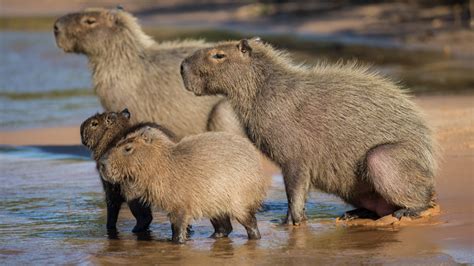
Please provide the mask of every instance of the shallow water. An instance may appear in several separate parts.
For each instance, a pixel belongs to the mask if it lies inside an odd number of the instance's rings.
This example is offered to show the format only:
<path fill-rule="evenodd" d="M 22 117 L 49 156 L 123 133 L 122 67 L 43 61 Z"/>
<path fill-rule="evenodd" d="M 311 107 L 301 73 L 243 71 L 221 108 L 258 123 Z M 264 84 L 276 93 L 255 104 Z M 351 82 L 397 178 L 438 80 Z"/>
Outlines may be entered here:
<path fill-rule="evenodd" d="M 274 175 L 272 187 L 258 218 L 262 239 L 258 241 L 247 241 L 244 229 L 234 222 L 234 231 L 228 239 L 213 240 L 207 237 L 212 234 L 212 226 L 207 220 L 193 222 L 194 233 L 186 245 L 179 246 L 168 242 L 171 235 L 170 225 L 163 213 L 155 212 L 150 234 L 136 235 L 130 232 L 134 225 L 134 220 L 129 211 L 124 207 L 118 225 L 119 233 L 117 238 L 109 239 L 105 230 L 105 215 L 102 188 L 93 163 L 81 147 L 73 146 L 63 149 L 51 147 L 16 147 L 1 146 L 0 151 L 1 170 L 0 177 L 0 261 L 4 264 L 85 264 L 148 263 L 152 264 L 173 263 L 206 264 L 213 263 L 294 265 L 320 263 L 400 263 L 404 262 L 426 264 L 437 263 L 474 262 L 468 245 L 453 246 L 431 235 L 449 225 L 434 223 L 422 227 L 406 228 L 373 228 L 336 226 L 334 219 L 350 207 L 334 197 L 321 193 L 312 193 L 307 207 L 309 222 L 306 226 L 295 227 L 279 225 L 286 211 L 286 202 L 281 176 Z"/>
<path fill-rule="evenodd" d="M 65 54 L 56 47 L 52 34 L 44 32 L 0 32 L 0 130 L 43 126 L 76 125 L 86 116 L 101 109 L 98 102 L 92 93 L 90 77 L 86 58 L 78 55 Z"/>

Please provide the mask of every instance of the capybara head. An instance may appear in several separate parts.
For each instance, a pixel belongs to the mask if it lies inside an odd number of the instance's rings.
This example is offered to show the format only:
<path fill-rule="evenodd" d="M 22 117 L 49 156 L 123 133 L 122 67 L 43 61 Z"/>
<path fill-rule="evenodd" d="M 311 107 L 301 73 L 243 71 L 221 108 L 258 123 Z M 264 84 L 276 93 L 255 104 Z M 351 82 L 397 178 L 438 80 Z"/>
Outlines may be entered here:
<path fill-rule="evenodd" d="M 100 114 L 96 114 L 87 119 L 81 124 L 80 129 L 81 140 L 83 144 L 90 149 L 94 151 L 97 146 L 102 142 L 108 142 L 106 144 L 112 140 L 117 134 L 126 128 L 130 126 L 130 114 L 128 110 L 129 109 L 125 109 L 119 113 L 115 112 L 105 112 Z"/>
<path fill-rule="evenodd" d="M 99 162 L 99 169 L 102 174 L 103 178 L 112 183 L 117 183 L 136 178 L 143 178 L 150 175 L 146 173 L 149 171 L 147 165 L 152 157 L 155 160 L 160 160 L 159 155 L 166 148 L 165 144 L 169 138 L 164 132 L 154 127 L 145 126 L 128 134 L 113 147 L 108 150 L 101 158 Z"/>
<path fill-rule="evenodd" d="M 257 58 L 262 57 L 261 53 L 254 51 L 253 46 L 262 45 L 260 38 L 253 38 L 249 40 L 245 39 L 238 41 L 224 42 L 213 47 L 199 50 L 184 60 L 181 65 L 181 73 L 186 89 L 197 95 L 213 95 L 218 94 L 229 95 L 240 89 L 246 89 L 241 85 L 255 86 L 258 79 L 258 74 L 265 70 Z"/>
<path fill-rule="evenodd" d="M 135 18 L 130 14 L 118 8 L 112 9 L 91 8 L 80 12 L 67 14 L 57 19 L 54 25 L 54 33 L 58 47 L 62 49 L 66 52 L 81 53 L 90 55 L 102 53 L 108 49 L 113 50 L 113 46 L 127 44 L 132 41 L 139 41 L 146 45 L 152 42 L 150 38 L 143 33 Z"/>

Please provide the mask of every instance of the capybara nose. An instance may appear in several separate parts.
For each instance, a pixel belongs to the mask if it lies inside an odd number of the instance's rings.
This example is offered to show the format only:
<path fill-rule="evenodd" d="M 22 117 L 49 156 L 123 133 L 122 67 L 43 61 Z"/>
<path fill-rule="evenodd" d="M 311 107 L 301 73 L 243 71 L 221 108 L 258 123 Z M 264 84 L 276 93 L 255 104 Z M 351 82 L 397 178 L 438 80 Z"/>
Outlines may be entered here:
<path fill-rule="evenodd" d="M 98 163 L 99 163 L 99 171 L 103 171 L 105 168 L 105 159 L 103 158 L 101 158 Z"/>
<path fill-rule="evenodd" d="M 57 35 L 59 33 L 60 29 L 59 21 L 56 21 L 53 28 L 54 30 L 54 34 Z"/>
<path fill-rule="evenodd" d="M 186 72 L 188 67 L 186 61 L 187 60 L 185 60 L 181 63 L 180 70 L 181 76 L 184 76 L 185 70 Z"/>

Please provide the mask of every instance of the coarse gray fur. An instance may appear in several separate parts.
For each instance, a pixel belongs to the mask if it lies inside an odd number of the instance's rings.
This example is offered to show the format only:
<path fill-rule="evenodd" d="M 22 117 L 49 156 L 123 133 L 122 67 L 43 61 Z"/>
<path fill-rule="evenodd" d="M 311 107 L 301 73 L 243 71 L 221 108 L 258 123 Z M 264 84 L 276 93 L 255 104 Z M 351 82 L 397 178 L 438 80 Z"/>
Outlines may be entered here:
<path fill-rule="evenodd" d="M 92 73 L 94 89 L 101 103 L 105 110 L 118 112 L 127 107 L 134 115 L 131 122 L 150 121 L 156 122 L 171 130 L 178 138 L 211 130 L 241 133 L 241 129 L 231 107 L 220 97 L 212 96 L 199 98 L 184 90 L 179 71 L 180 62 L 188 55 L 198 49 L 210 45 L 200 40 L 177 41 L 157 43 L 150 37 L 144 33 L 137 21 L 130 13 L 117 9 L 110 10 L 98 8 L 91 8 L 81 12 L 68 14 L 58 19 L 55 24 L 54 29 L 57 45 L 67 52 L 83 54 L 87 56 Z"/>
<path fill-rule="evenodd" d="M 235 110 L 248 136 L 256 146 L 282 168 L 289 205 L 288 217 L 292 218 L 294 225 L 305 219 L 304 206 L 309 188 L 314 187 L 328 193 L 336 194 L 352 205 L 375 212 L 380 216 L 398 211 L 426 209 L 433 195 L 436 166 L 436 145 L 430 129 L 415 105 L 397 84 L 357 64 L 321 64 L 311 67 L 294 64 L 288 55 L 257 39 L 226 42 L 218 44 L 214 47 L 202 49 L 183 61 L 181 69 L 186 88 L 198 95 L 225 95 Z"/>
<path fill-rule="evenodd" d="M 230 218 L 234 218 L 246 228 L 249 239 L 260 239 L 255 214 L 263 200 L 270 183 L 270 178 L 264 176 L 258 152 L 247 139 L 236 135 L 223 132 L 204 133 L 183 138 L 180 142 L 176 143 L 170 140 L 168 136 L 159 129 L 145 126 L 130 133 L 114 147 L 105 154 L 100 161 L 100 170 L 108 182 L 120 184 L 124 195 L 128 199 L 140 197 L 143 201 L 168 212 L 172 224 L 173 242 L 183 243 L 186 239 L 186 227 L 192 219 L 207 218 L 227 221 L 228 229 L 220 232 L 216 229 L 215 237 L 227 236 L 231 232 Z"/>

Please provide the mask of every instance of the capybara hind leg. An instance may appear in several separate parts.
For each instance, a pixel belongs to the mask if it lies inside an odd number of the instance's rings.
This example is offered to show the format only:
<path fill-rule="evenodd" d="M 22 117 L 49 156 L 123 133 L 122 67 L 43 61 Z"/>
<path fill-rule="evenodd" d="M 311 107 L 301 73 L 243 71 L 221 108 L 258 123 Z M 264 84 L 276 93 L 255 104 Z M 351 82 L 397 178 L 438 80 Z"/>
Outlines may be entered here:
<path fill-rule="evenodd" d="M 257 220 L 255 216 L 255 214 L 250 214 L 246 217 L 236 217 L 237 221 L 244 226 L 246 230 L 248 235 L 248 239 L 253 240 L 260 239 L 261 237 L 257 224 Z"/>
<path fill-rule="evenodd" d="M 116 184 L 112 184 L 108 182 L 103 181 L 103 184 L 106 196 L 107 214 L 107 223 L 106 227 L 108 231 L 112 233 L 117 230 L 116 225 L 121 206 L 125 200 L 121 193 L 120 186 Z"/>
<path fill-rule="evenodd" d="M 430 160 L 429 156 L 423 157 L 423 155 L 409 147 L 405 147 L 400 144 L 386 144 L 375 147 L 368 152 L 366 164 L 367 168 L 367 176 L 373 183 L 374 188 L 377 194 L 387 203 L 395 207 L 394 211 L 401 208 L 415 210 L 422 209 L 426 209 L 429 205 L 432 199 L 434 183 L 433 173 L 430 164 Z"/>
<path fill-rule="evenodd" d="M 215 231 L 214 232 L 211 236 L 211 238 L 218 238 L 227 237 L 232 231 L 233 230 L 229 215 L 228 217 L 226 214 L 225 216 L 216 218 L 213 218 L 210 220 L 213 226 Z"/>
<path fill-rule="evenodd" d="M 399 219 L 400 219 L 403 217 L 409 217 L 416 218 L 421 216 L 421 212 L 425 211 L 428 208 L 409 209 L 411 208 L 405 208 L 397 210 L 393 214 L 393 216 Z"/>
<path fill-rule="evenodd" d="M 148 230 L 149 226 L 153 219 L 151 208 L 149 204 L 142 203 L 139 199 L 135 199 L 128 202 L 128 205 L 132 213 L 136 220 L 136 224 L 132 231 L 132 232 L 136 233 L 141 232 Z"/>
<path fill-rule="evenodd" d="M 340 218 L 342 220 L 365 219 L 376 219 L 380 217 L 373 211 L 363 208 L 358 208 L 353 210 L 345 212 Z"/>
<path fill-rule="evenodd" d="M 285 188 L 288 200 L 288 211 L 286 219 L 287 224 L 291 218 L 293 225 L 298 225 L 302 222 L 308 219 L 305 214 L 305 204 L 310 184 L 310 180 L 309 176 L 305 175 L 300 171 L 285 171 L 284 176 Z"/>

